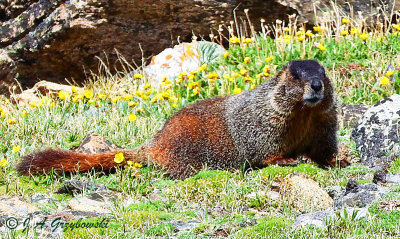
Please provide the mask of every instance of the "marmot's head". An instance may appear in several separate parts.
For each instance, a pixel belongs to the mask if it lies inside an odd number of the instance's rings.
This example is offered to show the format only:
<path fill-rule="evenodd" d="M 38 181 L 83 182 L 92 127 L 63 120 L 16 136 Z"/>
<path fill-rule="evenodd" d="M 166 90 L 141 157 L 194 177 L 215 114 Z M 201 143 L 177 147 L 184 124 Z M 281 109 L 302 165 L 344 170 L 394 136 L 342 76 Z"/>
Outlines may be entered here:
<path fill-rule="evenodd" d="M 284 69 L 285 73 L 285 77 L 293 87 L 295 91 L 293 96 L 298 100 L 303 102 L 307 106 L 312 107 L 320 103 L 324 99 L 325 93 L 325 89 L 327 86 L 330 87 L 328 78 L 326 77 L 324 68 L 315 60 L 295 60 L 290 62 L 286 65 Z"/>

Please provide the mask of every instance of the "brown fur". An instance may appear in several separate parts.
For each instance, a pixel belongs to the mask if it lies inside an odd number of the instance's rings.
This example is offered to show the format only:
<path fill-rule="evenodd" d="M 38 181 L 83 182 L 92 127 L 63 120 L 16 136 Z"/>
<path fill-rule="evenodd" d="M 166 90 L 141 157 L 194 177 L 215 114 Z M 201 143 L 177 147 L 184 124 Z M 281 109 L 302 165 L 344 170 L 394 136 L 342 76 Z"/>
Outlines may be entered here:
<path fill-rule="evenodd" d="M 122 165 L 128 160 L 144 163 L 150 162 L 163 167 L 172 177 L 183 178 L 192 175 L 206 166 L 213 169 L 228 169 L 239 168 L 246 163 L 256 167 L 262 167 L 273 164 L 294 164 L 298 156 L 305 156 L 322 166 L 334 165 L 337 151 L 337 117 L 333 89 L 322 67 L 316 61 L 294 61 L 286 65 L 276 77 L 259 86 L 255 90 L 236 95 L 204 100 L 184 108 L 172 116 L 150 142 L 132 150 L 115 151 L 92 155 L 52 149 L 25 156 L 16 169 L 23 174 L 48 173 L 53 169 L 56 173 L 78 171 L 86 171 L 92 168 L 106 171 L 118 165 L 113 161 L 116 153 L 123 152 L 126 160 Z M 340 166 L 346 166 L 348 161 L 341 161 Z"/>

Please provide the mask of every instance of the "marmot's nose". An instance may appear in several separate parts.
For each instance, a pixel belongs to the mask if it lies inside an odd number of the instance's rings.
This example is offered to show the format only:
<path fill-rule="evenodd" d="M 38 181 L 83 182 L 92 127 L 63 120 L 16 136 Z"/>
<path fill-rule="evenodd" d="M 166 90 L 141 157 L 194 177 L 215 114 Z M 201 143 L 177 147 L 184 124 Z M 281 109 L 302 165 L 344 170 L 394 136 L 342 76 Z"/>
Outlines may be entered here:
<path fill-rule="evenodd" d="M 322 85 L 321 81 L 317 80 L 313 80 L 311 83 L 311 88 L 316 92 L 320 91 L 322 89 Z"/>

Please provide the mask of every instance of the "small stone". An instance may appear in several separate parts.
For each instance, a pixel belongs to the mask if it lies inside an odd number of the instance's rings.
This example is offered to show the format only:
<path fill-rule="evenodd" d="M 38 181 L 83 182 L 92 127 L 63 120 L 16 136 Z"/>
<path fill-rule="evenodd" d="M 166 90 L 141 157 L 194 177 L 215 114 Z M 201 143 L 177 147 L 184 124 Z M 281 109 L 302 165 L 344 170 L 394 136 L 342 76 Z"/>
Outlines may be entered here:
<path fill-rule="evenodd" d="M 373 180 L 374 183 L 376 184 L 381 183 L 385 183 L 387 182 L 386 175 L 387 175 L 386 170 L 377 170 L 374 175 Z"/>
<path fill-rule="evenodd" d="M 17 198 L 4 197 L 0 197 L 0 202 L 1 200 L 0 207 L 0 215 L 4 215 L 7 216 L 20 218 L 25 217 L 29 214 L 39 211 L 41 211 L 37 207 L 27 202 L 21 200 Z"/>
<path fill-rule="evenodd" d="M 286 202 L 292 206 L 294 210 L 302 212 L 307 212 L 319 210 L 324 210 L 333 207 L 333 200 L 328 194 L 328 193 L 321 188 L 318 183 L 302 174 L 293 174 L 288 176 L 281 182 L 281 191 L 282 195 Z"/>
<path fill-rule="evenodd" d="M 85 138 L 80 145 L 76 151 L 81 152 L 87 154 L 92 154 L 101 153 L 114 150 L 117 150 L 119 147 L 114 144 L 113 144 L 107 140 L 102 136 L 94 133 L 89 133 Z"/>
<path fill-rule="evenodd" d="M 353 220 L 368 219 L 368 220 L 371 219 L 371 216 L 367 208 L 355 208 L 347 207 L 340 211 L 341 218 L 342 217 L 344 217 L 346 213 L 348 218 Z"/>
<path fill-rule="evenodd" d="M 325 190 L 332 199 L 334 199 L 334 200 L 339 198 L 342 197 L 345 192 L 345 189 L 343 187 L 339 186 L 329 186 L 324 188 Z"/>
<path fill-rule="evenodd" d="M 386 179 L 387 181 L 387 183 L 396 184 L 400 183 L 400 175 L 398 174 L 393 175 L 389 174 Z"/>
<path fill-rule="evenodd" d="M 110 213 L 111 211 L 110 212 L 111 205 L 105 202 L 101 202 L 87 198 L 83 198 L 75 199 L 71 199 L 68 204 L 68 207 L 73 210 L 78 211 L 88 212 L 103 213 Z"/>
<path fill-rule="evenodd" d="M 335 218 L 336 216 L 334 212 L 329 210 L 323 210 L 325 211 L 320 211 L 303 214 L 300 215 L 294 220 L 293 227 L 304 226 L 314 226 L 320 228 L 322 228 L 326 226 L 326 222 Z"/>
<path fill-rule="evenodd" d="M 353 192 L 357 190 L 358 184 L 355 180 L 351 179 L 350 179 L 347 184 L 346 187 L 345 195 L 346 194 L 347 194 L 351 192 Z"/>

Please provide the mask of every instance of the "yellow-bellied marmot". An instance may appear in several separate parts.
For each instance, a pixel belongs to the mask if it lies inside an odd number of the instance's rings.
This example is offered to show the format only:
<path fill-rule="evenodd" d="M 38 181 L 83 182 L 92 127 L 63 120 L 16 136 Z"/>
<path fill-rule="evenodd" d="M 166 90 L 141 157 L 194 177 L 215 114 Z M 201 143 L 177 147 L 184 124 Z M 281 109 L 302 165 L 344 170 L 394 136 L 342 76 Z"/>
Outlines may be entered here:
<path fill-rule="evenodd" d="M 161 166 L 173 177 L 183 178 L 192 175 L 206 165 L 210 168 L 217 169 L 226 169 L 239 168 L 246 163 L 253 167 L 261 167 L 273 164 L 283 164 L 295 162 L 296 157 L 303 155 L 322 166 L 334 165 L 337 151 L 337 119 L 336 106 L 333 88 L 322 66 L 314 60 L 296 60 L 288 63 L 275 77 L 260 85 L 256 89 L 236 95 L 204 100 L 195 103 L 182 109 L 171 117 L 151 141 L 135 149 L 109 152 L 98 154 L 87 154 L 51 149 L 25 156 L 16 168 L 21 174 L 48 173 L 53 169 L 57 172 L 85 171 L 94 168 L 101 170 L 107 170 L 118 165 L 114 161 L 115 154 L 122 152 L 127 160 L 144 163 L 149 162 Z M 348 165 L 348 161 L 341 161 L 342 166 Z"/>

